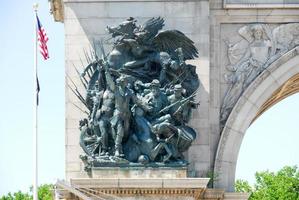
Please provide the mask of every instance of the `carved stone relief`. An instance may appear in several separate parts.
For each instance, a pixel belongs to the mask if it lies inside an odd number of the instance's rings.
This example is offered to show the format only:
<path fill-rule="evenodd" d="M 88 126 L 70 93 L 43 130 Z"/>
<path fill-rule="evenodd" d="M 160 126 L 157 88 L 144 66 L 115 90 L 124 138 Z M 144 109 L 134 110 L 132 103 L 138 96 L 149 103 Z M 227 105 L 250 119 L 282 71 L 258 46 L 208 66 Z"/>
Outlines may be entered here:
<path fill-rule="evenodd" d="M 221 126 L 224 127 L 226 121 L 239 98 L 245 90 L 255 79 L 261 73 L 272 63 L 287 52 L 295 47 L 299 45 L 299 23 L 291 23 L 280 25 L 275 27 L 269 24 L 252 24 L 241 27 L 237 32 L 241 39 L 237 43 L 232 43 L 226 40 L 227 48 L 227 55 L 228 63 L 225 70 L 224 77 L 225 82 L 228 83 L 228 87 L 224 96 L 223 101 L 221 106 L 220 117 Z"/>

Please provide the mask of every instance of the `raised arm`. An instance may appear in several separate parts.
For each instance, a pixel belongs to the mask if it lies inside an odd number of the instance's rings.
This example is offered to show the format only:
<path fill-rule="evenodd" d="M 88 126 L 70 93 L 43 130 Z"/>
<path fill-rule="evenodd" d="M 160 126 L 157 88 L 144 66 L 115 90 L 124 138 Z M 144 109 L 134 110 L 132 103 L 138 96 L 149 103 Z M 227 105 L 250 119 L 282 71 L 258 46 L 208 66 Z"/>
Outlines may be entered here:
<path fill-rule="evenodd" d="M 111 75 L 109 70 L 108 65 L 107 63 L 103 63 L 104 71 L 105 69 L 105 74 L 107 85 L 111 91 L 115 91 L 116 90 L 116 86 L 114 81 Z"/>

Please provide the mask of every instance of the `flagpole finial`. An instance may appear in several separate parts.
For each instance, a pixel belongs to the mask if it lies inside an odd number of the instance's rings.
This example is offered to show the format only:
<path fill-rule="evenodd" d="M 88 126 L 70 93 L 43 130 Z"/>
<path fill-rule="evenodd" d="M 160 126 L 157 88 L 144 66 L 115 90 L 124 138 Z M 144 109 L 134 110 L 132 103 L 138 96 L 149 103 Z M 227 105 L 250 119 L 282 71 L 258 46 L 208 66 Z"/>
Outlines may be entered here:
<path fill-rule="evenodd" d="M 34 11 L 36 12 L 38 9 L 39 4 L 38 3 L 34 3 L 33 6 Z"/>

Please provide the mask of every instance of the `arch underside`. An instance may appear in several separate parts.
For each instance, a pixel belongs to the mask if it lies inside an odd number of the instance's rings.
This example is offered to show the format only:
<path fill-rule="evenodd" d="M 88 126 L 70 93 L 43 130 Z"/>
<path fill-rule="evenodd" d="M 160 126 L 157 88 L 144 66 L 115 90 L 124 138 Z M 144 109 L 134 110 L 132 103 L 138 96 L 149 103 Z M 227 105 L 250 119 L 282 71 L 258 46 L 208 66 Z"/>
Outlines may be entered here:
<path fill-rule="evenodd" d="M 260 116 L 266 111 L 274 105 L 287 97 L 299 92 L 299 73 L 298 73 L 285 82 L 282 86 L 275 91 L 272 95 L 261 107 L 255 117 L 252 121 L 251 123 L 252 123 Z"/>
<path fill-rule="evenodd" d="M 235 172 L 239 150 L 246 131 L 250 124 L 269 108 L 283 99 L 295 93 L 299 92 L 299 47 L 296 47 L 282 56 L 274 62 L 252 82 L 239 99 L 234 107 L 227 120 L 222 132 L 217 151 L 215 161 L 214 173 L 217 177 L 217 179 L 214 183 L 214 187 L 219 188 L 224 188 L 228 191 L 234 191 Z"/>

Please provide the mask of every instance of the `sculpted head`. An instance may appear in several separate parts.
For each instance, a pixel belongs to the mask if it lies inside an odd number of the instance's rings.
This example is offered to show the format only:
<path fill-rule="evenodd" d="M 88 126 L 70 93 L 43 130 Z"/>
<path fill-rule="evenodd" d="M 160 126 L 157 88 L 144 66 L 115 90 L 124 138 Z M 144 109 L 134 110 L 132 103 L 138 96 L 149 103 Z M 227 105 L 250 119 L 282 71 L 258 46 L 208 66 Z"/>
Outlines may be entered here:
<path fill-rule="evenodd" d="M 132 16 L 125 21 L 121 23 L 117 26 L 112 27 L 108 26 L 107 27 L 108 32 L 113 35 L 112 36 L 112 37 L 123 36 L 127 38 L 132 38 L 134 35 L 134 33 L 133 33 L 137 26 L 136 25 L 136 21 Z"/>
<path fill-rule="evenodd" d="M 185 60 L 184 59 L 183 49 L 180 47 L 181 48 L 177 48 L 175 51 L 175 52 L 177 55 L 179 60 L 181 61 Z"/>
<path fill-rule="evenodd" d="M 137 92 L 138 91 L 142 90 L 142 83 L 143 85 L 142 81 L 138 80 L 134 82 L 134 88 Z"/>
<path fill-rule="evenodd" d="M 181 85 L 182 84 L 176 84 L 174 87 L 174 94 L 176 98 L 177 96 L 177 98 L 182 96 L 182 89 L 183 89 Z"/>
<path fill-rule="evenodd" d="M 160 84 L 159 80 L 155 79 L 151 82 L 150 86 L 151 90 L 151 92 L 152 92 L 154 96 L 158 96 L 160 92 Z"/>
<path fill-rule="evenodd" d="M 116 79 L 116 84 L 122 87 L 124 87 L 128 85 L 128 80 L 126 76 L 125 75 L 121 75 L 120 77 Z"/>
<path fill-rule="evenodd" d="M 262 26 L 263 25 L 258 24 L 251 27 L 253 28 L 251 28 L 254 38 L 259 40 L 263 38 L 264 30 Z"/>

